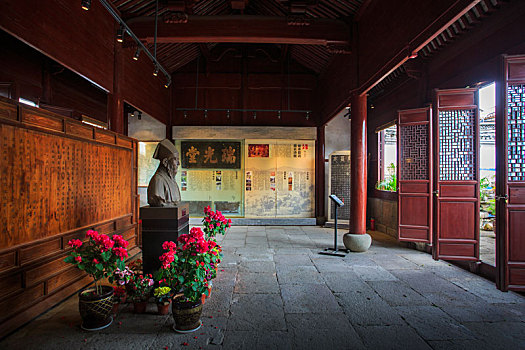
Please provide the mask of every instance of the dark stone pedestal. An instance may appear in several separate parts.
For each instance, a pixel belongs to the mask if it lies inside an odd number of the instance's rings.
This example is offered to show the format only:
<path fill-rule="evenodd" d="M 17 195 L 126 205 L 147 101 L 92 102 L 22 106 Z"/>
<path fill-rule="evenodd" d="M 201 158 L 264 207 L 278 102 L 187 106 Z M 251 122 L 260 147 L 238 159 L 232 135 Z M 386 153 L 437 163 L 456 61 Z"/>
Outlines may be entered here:
<path fill-rule="evenodd" d="M 162 244 L 166 241 L 172 241 L 176 242 L 179 235 L 189 233 L 189 207 L 187 203 L 181 203 L 176 207 L 155 207 L 145 206 L 140 208 L 140 218 L 142 221 L 142 242 L 143 264 L 144 273 L 153 273 L 160 268 L 160 262 L 159 258 L 163 253 Z"/>

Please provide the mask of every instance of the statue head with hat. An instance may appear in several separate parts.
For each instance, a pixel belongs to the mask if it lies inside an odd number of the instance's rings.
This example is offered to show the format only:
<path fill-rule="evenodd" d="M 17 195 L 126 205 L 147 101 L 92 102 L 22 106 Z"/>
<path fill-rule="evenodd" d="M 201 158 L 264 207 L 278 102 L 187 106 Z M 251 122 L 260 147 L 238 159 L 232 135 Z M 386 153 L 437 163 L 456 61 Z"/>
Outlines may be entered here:
<path fill-rule="evenodd" d="M 157 146 L 153 155 L 153 159 L 157 159 L 161 162 L 159 166 L 165 167 L 170 177 L 174 178 L 178 170 L 178 166 L 180 165 L 180 159 L 178 151 L 172 142 L 168 139 L 163 139 Z"/>
<path fill-rule="evenodd" d="M 176 205 L 181 199 L 180 192 L 175 179 L 180 162 L 179 157 L 179 153 L 173 143 L 167 139 L 163 139 L 157 146 L 153 155 L 153 159 L 158 159 L 160 163 L 155 173 L 149 183 L 147 192 L 148 196 L 148 205 L 155 207 Z"/>

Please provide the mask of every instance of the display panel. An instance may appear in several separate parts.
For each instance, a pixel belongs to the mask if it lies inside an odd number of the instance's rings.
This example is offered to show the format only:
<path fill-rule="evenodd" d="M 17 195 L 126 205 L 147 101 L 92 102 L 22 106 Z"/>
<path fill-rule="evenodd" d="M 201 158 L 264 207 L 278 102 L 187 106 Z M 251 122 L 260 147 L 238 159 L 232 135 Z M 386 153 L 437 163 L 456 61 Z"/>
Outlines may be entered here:
<path fill-rule="evenodd" d="M 138 187 L 147 187 L 151 178 L 154 174 L 157 169 L 160 162 L 156 159 L 153 159 L 152 157 L 157 145 L 161 141 L 154 141 L 150 142 L 138 142 L 139 149 L 138 154 Z"/>
<path fill-rule="evenodd" d="M 226 141 L 210 141 L 178 140 L 175 144 L 181 155 L 181 165 L 177 174 L 176 180 L 179 185 L 182 200 L 189 203 L 190 216 L 195 217 L 202 217 L 204 208 L 210 205 L 214 210 L 218 210 L 230 217 L 238 217 L 244 215 L 243 185 L 244 181 L 242 166 L 243 167 L 242 140 Z M 215 161 L 216 167 L 210 168 L 210 161 Z"/>

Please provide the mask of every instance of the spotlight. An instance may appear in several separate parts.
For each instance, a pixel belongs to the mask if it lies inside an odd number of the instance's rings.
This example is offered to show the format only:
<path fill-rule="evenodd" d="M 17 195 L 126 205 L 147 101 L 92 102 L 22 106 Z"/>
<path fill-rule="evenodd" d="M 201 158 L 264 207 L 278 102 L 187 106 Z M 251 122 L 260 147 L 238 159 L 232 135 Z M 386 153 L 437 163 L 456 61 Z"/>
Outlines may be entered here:
<path fill-rule="evenodd" d="M 117 31 L 117 42 L 122 43 L 123 41 L 125 30 L 124 32 L 124 27 L 121 25 L 119 29 Z"/>
<path fill-rule="evenodd" d="M 186 119 L 187 117 L 187 111 L 183 111 L 184 118 Z"/>
<path fill-rule="evenodd" d="M 411 59 L 417 58 L 418 57 L 418 53 L 417 51 L 413 51 L 409 56 L 408 58 Z"/>
<path fill-rule="evenodd" d="M 159 68 L 156 64 L 155 67 L 153 74 L 154 76 L 158 76 Z"/>
<path fill-rule="evenodd" d="M 257 118 L 257 114 L 255 110 L 253 113 L 253 119 L 255 120 Z"/>
<path fill-rule="evenodd" d="M 230 117 L 230 110 L 227 110 L 227 113 L 226 116 L 228 120 Z"/>
<path fill-rule="evenodd" d="M 81 8 L 84 10 L 88 11 L 90 8 L 91 4 L 91 0 L 82 0 L 81 3 Z"/>
<path fill-rule="evenodd" d="M 137 61 L 139 57 L 141 49 L 142 48 L 138 47 L 134 55 L 133 59 Z"/>
<path fill-rule="evenodd" d="M 281 111 L 278 111 L 277 118 L 280 119 L 281 119 Z"/>
<path fill-rule="evenodd" d="M 171 83 L 171 79 L 167 79 L 169 80 L 165 83 L 164 87 L 167 88 L 168 88 Z"/>
<path fill-rule="evenodd" d="M 306 120 L 309 120 L 310 116 L 310 112 L 308 110 L 306 113 L 306 118 L 305 116 Z"/>
<path fill-rule="evenodd" d="M 208 110 L 206 110 L 208 109 L 204 110 L 204 118 L 207 118 L 208 116 Z"/>

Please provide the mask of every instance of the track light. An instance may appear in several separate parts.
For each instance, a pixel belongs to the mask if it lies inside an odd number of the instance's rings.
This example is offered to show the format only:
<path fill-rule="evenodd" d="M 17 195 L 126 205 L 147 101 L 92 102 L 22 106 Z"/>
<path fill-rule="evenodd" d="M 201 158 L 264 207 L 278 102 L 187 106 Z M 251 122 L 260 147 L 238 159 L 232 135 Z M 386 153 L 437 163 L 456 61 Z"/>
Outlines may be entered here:
<path fill-rule="evenodd" d="M 281 119 L 281 112 L 279 109 L 277 116 L 278 119 Z"/>
<path fill-rule="evenodd" d="M 168 88 L 171 83 L 171 79 L 167 79 L 169 80 L 165 83 L 164 87 L 165 85 L 165 88 Z"/>
<path fill-rule="evenodd" d="M 133 59 L 137 61 L 139 57 L 141 49 L 142 48 L 138 47 L 134 55 Z"/>
<path fill-rule="evenodd" d="M 158 76 L 159 68 L 156 64 L 155 66 L 155 70 L 154 68 L 153 76 Z"/>
<path fill-rule="evenodd" d="M 227 110 L 227 113 L 226 116 L 228 120 L 230 117 L 230 110 Z"/>
<path fill-rule="evenodd" d="M 123 25 L 121 25 L 117 31 L 117 42 L 122 43 L 123 41 L 125 31 Z"/>
<path fill-rule="evenodd" d="M 253 119 L 255 120 L 257 118 L 257 114 L 255 110 L 253 113 Z"/>
<path fill-rule="evenodd" d="M 409 59 L 413 59 L 418 57 L 418 53 L 417 51 L 413 51 L 408 57 Z"/>
<path fill-rule="evenodd" d="M 310 112 L 308 110 L 306 113 L 306 118 L 305 116 L 306 120 L 309 120 L 310 116 Z"/>
<path fill-rule="evenodd" d="M 208 109 L 204 110 L 204 118 L 207 118 L 208 116 L 208 110 L 206 110 Z"/>
<path fill-rule="evenodd" d="M 183 112 L 184 118 L 185 120 L 187 117 L 187 111 L 185 111 Z"/>
<path fill-rule="evenodd" d="M 82 0 L 81 3 L 81 8 L 84 10 L 88 11 L 90 8 L 91 4 L 91 0 Z"/>

